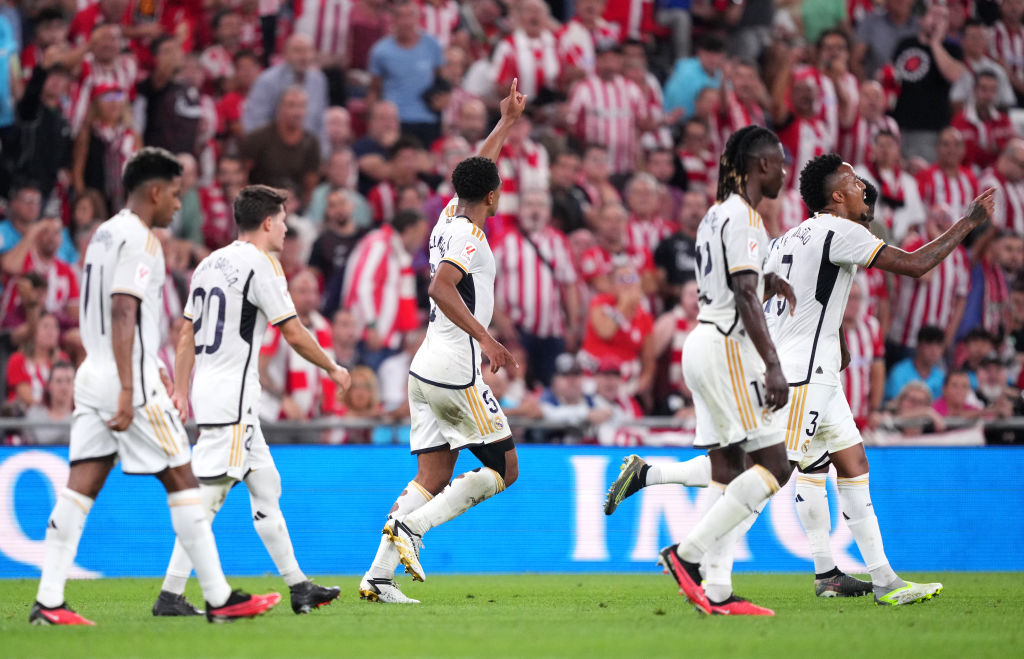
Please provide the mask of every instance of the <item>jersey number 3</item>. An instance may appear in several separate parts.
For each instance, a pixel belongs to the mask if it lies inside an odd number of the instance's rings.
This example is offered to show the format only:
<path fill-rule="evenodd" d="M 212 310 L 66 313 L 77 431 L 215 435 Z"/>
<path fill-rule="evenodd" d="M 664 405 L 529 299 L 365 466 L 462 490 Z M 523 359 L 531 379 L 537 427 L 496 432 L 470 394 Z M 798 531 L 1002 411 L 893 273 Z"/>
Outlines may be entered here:
<path fill-rule="evenodd" d="M 208 294 L 205 289 L 199 287 L 194 290 L 192 302 L 194 317 L 193 326 L 195 337 L 195 354 L 214 354 L 221 345 L 226 313 L 226 296 L 220 287 L 213 287 Z M 205 322 L 208 318 L 212 318 L 212 309 L 214 299 L 218 300 L 216 320 L 213 330 L 212 340 L 204 345 L 201 341 L 201 330 L 204 326 L 208 327 L 205 333 L 210 334 L 209 324 Z"/>

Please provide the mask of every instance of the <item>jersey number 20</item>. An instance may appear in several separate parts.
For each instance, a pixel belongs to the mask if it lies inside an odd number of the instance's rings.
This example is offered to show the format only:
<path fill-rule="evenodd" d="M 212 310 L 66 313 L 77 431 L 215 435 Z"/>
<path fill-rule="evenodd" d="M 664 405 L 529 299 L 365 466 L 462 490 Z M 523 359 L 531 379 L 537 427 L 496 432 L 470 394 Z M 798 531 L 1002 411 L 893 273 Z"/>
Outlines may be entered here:
<path fill-rule="evenodd" d="M 208 295 L 205 289 L 199 287 L 194 290 L 192 302 L 194 316 L 193 327 L 195 335 L 195 354 L 213 354 L 218 350 L 221 344 L 226 313 L 226 297 L 223 291 L 218 287 L 211 288 Z M 204 346 L 200 341 L 200 332 L 205 320 L 211 316 L 211 309 L 215 297 L 218 301 L 216 321 L 212 340 Z"/>

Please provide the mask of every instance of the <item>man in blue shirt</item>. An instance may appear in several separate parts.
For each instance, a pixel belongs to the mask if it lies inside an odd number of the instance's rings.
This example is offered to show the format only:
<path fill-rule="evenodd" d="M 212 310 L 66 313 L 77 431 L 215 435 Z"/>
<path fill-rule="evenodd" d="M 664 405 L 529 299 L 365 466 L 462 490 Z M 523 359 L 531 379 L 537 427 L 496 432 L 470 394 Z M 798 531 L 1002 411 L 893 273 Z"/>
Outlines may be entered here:
<path fill-rule="evenodd" d="M 442 48 L 434 38 L 421 32 L 419 25 L 420 7 L 412 0 L 399 0 L 393 7 L 393 28 L 392 35 L 377 42 L 369 53 L 369 71 L 373 76 L 368 98 L 372 102 L 380 98 L 393 102 L 398 108 L 403 133 L 416 136 L 424 145 L 430 145 L 439 135 L 439 117 L 426 104 L 423 94 L 433 87 L 439 69 L 444 63 Z"/>
<path fill-rule="evenodd" d="M 914 381 L 924 382 L 932 392 L 933 400 L 941 396 L 946 371 L 942 366 L 943 354 L 945 350 L 945 332 L 937 326 L 925 325 L 918 331 L 917 346 L 914 356 L 897 363 L 891 370 L 886 381 L 885 399 L 890 400 L 896 397 L 907 383 Z"/>
<path fill-rule="evenodd" d="M 726 59 L 724 42 L 716 35 L 710 34 L 699 39 L 695 44 L 696 56 L 678 60 L 673 72 L 664 87 L 664 100 L 666 113 L 678 108 L 683 108 L 687 117 L 692 116 L 694 112 L 695 102 L 700 91 L 707 87 L 720 88 L 723 68 Z"/>
<path fill-rule="evenodd" d="M 42 199 L 40 188 L 34 181 L 15 181 L 11 189 L 10 199 L 5 215 L 5 219 L 0 222 L 0 255 L 5 255 L 18 244 L 29 229 L 40 218 Z M 78 261 L 78 255 L 66 227 L 62 233 L 62 242 L 56 257 L 72 265 Z M 20 271 L 21 264 L 11 262 L 6 270 L 8 274 L 14 274 Z"/>

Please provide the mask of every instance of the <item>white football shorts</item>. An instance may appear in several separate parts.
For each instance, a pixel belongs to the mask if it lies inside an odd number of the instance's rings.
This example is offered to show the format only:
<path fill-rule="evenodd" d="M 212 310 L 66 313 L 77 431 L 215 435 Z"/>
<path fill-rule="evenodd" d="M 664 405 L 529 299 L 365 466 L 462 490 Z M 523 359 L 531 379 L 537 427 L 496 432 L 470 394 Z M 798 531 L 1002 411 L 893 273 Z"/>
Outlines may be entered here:
<path fill-rule="evenodd" d="M 504 413 L 489 387 L 478 378 L 476 385 L 465 388 L 454 389 L 429 384 L 410 375 L 408 385 L 411 420 L 410 447 L 413 455 L 447 447 L 454 450 L 496 442 L 510 437 L 511 433 Z"/>
<path fill-rule="evenodd" d="M 135 408 L 132 422 L 127 430 L 120 432 L 110 430 L 106 424 L 115 415 L 113 411 L 99 410 L 78 403 L 71 417 L 69 459 L 72 464 L 82 461 L 116 455 L 120 458 L 122 471 L 126 474 L 154 474 L 189 463 L 190 455 L 188 438 L 170 399 L 162 388 L 145 405 Z"/>
<path fill-rule="evenodd" d="M 192 467 L 197 478 L 209 480 L 228 478 L 241 481 L 249 471 L 265 467 L 274 467 L 274 463 L 260 425 L 258 419 L 254 419 L 250 422 L 223 426 L 201 426 L 197 444 L 193 447 Z"/>
<path fill-rule="evenodd" d="M 790 388 L 789 400 L 786 406 L 775 413 L 784 425 L 786 447 L 789 460 L 798 464 L 801 470 L 813 470 L 828 464 L 827 456 L 863 442 L 841 385 L 811 383 Z"/>
<path fill-rule="evenodd" d="M 701 323 L 688 335 L 683 348 L 683 370 L 686 382 L 693 395 L 696 417 L 696 429 L 694 447 L 710 449 L 740 444 L 747 453 L 783 442 L 782 428 L 777 423 L 778 416 L 764 405 L 764 363 L 748 340 L 738 340 L 724 336 L 713 324 Z"/>

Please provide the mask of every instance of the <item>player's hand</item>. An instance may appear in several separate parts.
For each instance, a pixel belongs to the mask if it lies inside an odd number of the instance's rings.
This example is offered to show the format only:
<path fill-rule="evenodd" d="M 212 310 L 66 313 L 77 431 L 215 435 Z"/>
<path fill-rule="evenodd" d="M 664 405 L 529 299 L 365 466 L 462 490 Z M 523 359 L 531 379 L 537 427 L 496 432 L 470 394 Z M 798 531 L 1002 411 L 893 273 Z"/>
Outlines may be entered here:
<path fill-rule="evenodd" d="M 133 401 L 133 390 L 129 389 L 122 389 L 118 396 L 117 410 L 114 416 L 107 422 L 107 426 L 112 430 L 117 431 L 124 431 L 129 428 L 133 419 L 134 412 L 132 403 Z"/>
<path fill-rule="evenodd" d="M 165 388 L 169 396 L 174 397 L 174 388 L 173 383 L 169 375 L 166 370 L 162 367 L 158 369 L 161 381 Z"/>
<path fill-rule="evenodd" d="M 788 402 L 788 383 L 783 374 L 780 366 L 776 364 L 766 369 L 765 386 L 765 399 L 766 405 L 771 411 L 776 411 L 782 408 Z"/>
<path fill-rule="evenodd" d="M 770 293 L 775 296 L 779 295 L 783 296 L 787 303 L 791 315 L 795 314 L 796 304 L 796 300 L 794 291 L 789 283 L 777 275 L 769 274 L 770 279 L 765 279 L 770 285 Z"/>
<path fill-rule="evenodd" d="M 995 204 L 995 188 L 988 188 L 977 197 L 971 204 L 965 217 L 975 225 L 979 225 L 993 215 Z"/>
<path fill-rule="evenodd" d="M 511 85 L 509 95 L 500 102 L 501 117 L 513 121 L 522 115 L 526 101 L 526 96 L 517 91 L 518 78 L 514 78 Z"/>
<path fill-rule="evenodd" d="M 184 424 L 187 422 L 189 410 L 189 403 L 187 393 L 181 393 L 176 391 L 171 394 L 172 403 L 179 416 L 180 421 Z"/>
<path fill-rule="evenodd" d="M 497 373 L 500 368 L 507 367 L 511 365 L 518 369 L 519 364 L 510 352 L 500 343 L 492 338 L 485 344 L 481 344 L 481 349 L 489 359 L 491 373 Z"/>
<path fill-rule="evenodd" d="M 336 393 L 339 398 L 348 390 L 351 385 L 351 378 L 348 369 L 347 369 L 337 364 L 328 374 L 328 377 L 336 384 Z"/>

